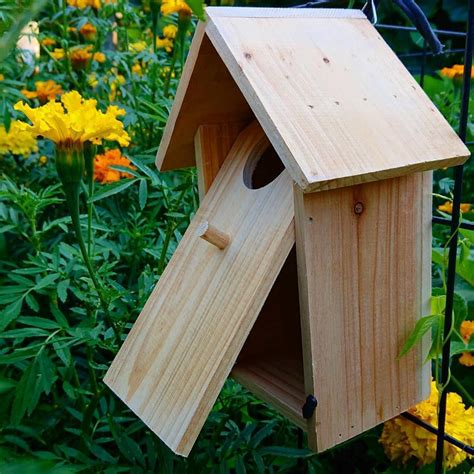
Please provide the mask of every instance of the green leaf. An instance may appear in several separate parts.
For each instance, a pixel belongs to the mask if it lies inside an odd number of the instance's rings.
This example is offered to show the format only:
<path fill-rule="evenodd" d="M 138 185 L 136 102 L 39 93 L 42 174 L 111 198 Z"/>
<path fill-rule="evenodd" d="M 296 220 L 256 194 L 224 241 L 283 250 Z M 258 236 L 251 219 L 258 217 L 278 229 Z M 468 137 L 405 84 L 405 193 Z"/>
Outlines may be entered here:
<path fill-rule="evenodd" d="M 140 182 L 139 191 L 139 204 L 142 211 L 145 207 L 147 200 L 148 194 L 148 190 L 147 183 L 146 179 L 142 179 Z"/>
<path fill-rule="evenodd" d="M 193 12 L 199 20 L 204 21 L 205 21 L 204 6 L 202 0 L 187 0 L 186 2 L 192 10 Z"/>
<path fill-rule="evenodd" d="M 302 449 L 290 448 L 279 446 L 268 446 L 270 447 L 265 447 L 259 450 L 260 455 L 271 455 L 289 458 L 303 458 L 310 457 L 315 455 L 314 453 L 306 449 Z"/>
<path fill-rule="evenodd" d="M 12 389 L 17 386 L 16 382 L 11 379 L 0 377 L 0 394 L 2 394 Z"/>
<path fill-rule="evenodd" d="M 439 315 L 435 314 L 420 318 L 417 322 L 414 329 L 409 336 L 407 340 L 403 346 L 397 358 L 400 359 L 405 355 L 419 342 L 426 332 L 430 330 L 434 325 L 439 317 Z"/>
<path fill-rule="evenodd" d="M 139 180 L 137 179 L 125 179 L 127 180 L 122 180 L 103 187 L 98 191 L 90 201 L 91 202 L 95 202 L 104 198 L 109 197 L 118 193 L 126 189 Z"/>
<path fill-rule="evenodd" d="M 10 323 L 18 317 L 21 311 L 23 299 L 22 298 L 7 306 L 7 307 L 3 309 L 1 318 L 0 319 L 0 331 L 7 327 Z"/>
<path fill-rule="evenodd" d="M 11 417 L 11 421 L 13 425 L 19 424 L 26 413 L 31 414 L 35 408 L 39 400 L 42 385 L 41 382 L 41 375 L 39 372 L 39 367 L 36 360 L 34 360 L 23 373 L 15 391 L 15 398 L 12 406 Z"/>
<path fill-rule="evenodd" d="M 57 285 L 57 294 L 59 299 L 64 303 L 66 302 L 67 298 L 67 290 L 70 284 L 70 281 L 71 280 L 67 279 L 62 281 Z"/>

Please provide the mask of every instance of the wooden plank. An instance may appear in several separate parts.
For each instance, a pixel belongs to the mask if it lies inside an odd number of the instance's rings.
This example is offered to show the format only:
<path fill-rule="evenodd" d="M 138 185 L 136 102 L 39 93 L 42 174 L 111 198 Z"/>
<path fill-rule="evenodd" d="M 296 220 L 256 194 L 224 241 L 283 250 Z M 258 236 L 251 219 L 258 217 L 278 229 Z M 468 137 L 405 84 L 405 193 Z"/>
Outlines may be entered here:
<path fill-rule="evenodd" d="M 198 180 L 199 196 L 201 201 L 209 189 L 238 135 L 246 127 L 246 122 L 231 122 L 200 125 L 196 133 L 194 140 L 195 152 Z"/>
<path fill-rule="evenodd" d="M 302 359 L 278 353 L 254 360 L 245 360 L 237 364 L 231 373 L 232 377 L 259 398 L 268 403 L 302 429 L 306 430 L 307 422 L 302 416 L 302 409 L 305 399 Z"/>
<path fill-rule="evenodd" d="M 163 171 L 171 169 L 195 166 L 195 157 L 194 140 L 198 127 L 203 124 L 241 122 L 250 123 L 254 118 L 250 108 L 231 76 L 229 72 L 205 34 L 205 24 L 199 23 L 197 27 L 175 97 L 168 121 L 166 125 L 157 155 L 156 162 L 157 168 Z"/>
<path fill-rule="evenodd" d="M 470 152 L 376 30 L 367 20 L 348 18 L 311 18 L 293 17 L 291 9 L 284 9 L 288 16 L 283 18 L 281 10 L 276 10 L 275 17 L 261 16 L 256 11 L 252 18 L 223 14 L 216 8 L 207 8 L 208 21 L 206 32 L 294 180 L 306 192 L 330 189 L 464 163 Z"/>
<path fill-rule="evenodd" d="M 253 327 L 240 353 L 231 375 L 255 395 L 270 404 L 278 411 L 300 427 L 306 430 L 306 421 L 302 417 L 302 407 L 305 401 L 300 321 L 296 257 L 296 252 L 293 248 L 277 278 Z"/>
<path fill-rule="evenodd" d="M 275 8 L 235 7 L 207 7 L 206 11 L 212 18 L 221 17 L 263 18 L 342 18 L 367 19 L 366 15 L 361 10 L 355 9 L 327 8 L 306 9 L 300 8 Z"/>
<path fill-rule="evenodd" d="M 273 182 L 258 190 L 247 189 L 243 181 L 243 170 L 247 160 L 259 155 L 270 145 L 259 125 L 255 123 L 243 132 L 234 145 L 227 159 L 185 234 L 176 251 L 106 375 L 105 382 L 174 452 L 184 455 L 189 453 L 226 378 L 230 372 L 266 298 L 294 243 L 294 215 L 291 179 L 285 170 Z M 205 220 L 232 237 L 230 243 L 223 251 L 194 235 L 197 228 Z"/>
<path fill-rule="evenodd" d="M 418 347 L 399 361 L 397 355 L 419 317 L 429 314 L 430 264 L 428 253 L 431 243 L 431 172 L 418 174 L 320 193 L 304 194 L 295 185 L 295 218 L 306 393 L 313 393 L 319 402 L 308 428 L 308 441 L 313 450 L 323 451 L 399 414 L 428 396 L 430 379 L 428 366 L 423 366 L 427 346 Z"/>

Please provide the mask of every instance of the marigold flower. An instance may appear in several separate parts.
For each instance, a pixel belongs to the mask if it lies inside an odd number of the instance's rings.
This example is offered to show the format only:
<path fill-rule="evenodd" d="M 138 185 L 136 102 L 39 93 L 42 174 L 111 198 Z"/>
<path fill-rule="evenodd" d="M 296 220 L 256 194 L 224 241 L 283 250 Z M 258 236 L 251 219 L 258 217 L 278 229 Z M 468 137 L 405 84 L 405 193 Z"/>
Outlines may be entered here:
<path fill-rule="evenodd" d="M 119 91 L 120 86 L 125 84 L 126 80 L 124 76 L 120 74 L 118 74 L 116 69 L 112 69 L 114 70 L 112 71 L 115 75 L 111 81 L 110 82 L 110 86 L 109 101 L 112 102 L 115 100 Z"/>
<path fill-rule="evenodd" d="M 60 48 L 55 48 L 53 52 L 51 52 L 52 57 L 57 60 L 60 60 L 64 58 L 65 57 L 65 53 L 64 49 Z"/>
<path fill-rule="evenodd" d="M 161 10 L 162 14 L 166 16 L 177 12 L 180 16 L 191 16 L 192 12 L 191 8 L 188 5 L 184 0 L 163 0 L 161 6 Z"/>
<path fill-rule="evenodd" d="M 138 75 L 142 75 L 143 73 L 142 69 L 142 65 L 138 62 L 137 62 L 133 64 L 131 69 L 132 73 L 134 73 Z"/>
<path fill-rule="evenodd" d="M 167 38 L 159 38 L 159 36 L 156 40 L 156 44 L 158 49 L 163 49 L 168 53 L 172 52 L 173 48 L 173 42 L 171 39 Z"/>
<path fill-rule="evenodd" d="M 101 6 L 100 0 L 67 0 L 68 5 L 81 9 L 84 9 L 89 6 L 95 9 L 99 9 Z"/>
<path fill-rule="evenodd" d="M 137 53 L 141 52 L 147 48 L 148 46 L 146 42 L 142 40 L 143 41 L 137 41 L 133 43 L 129 44 L 129 51 Z"/>
<path fill-rule="evenodd" d="M 462 322 L 460 330 L 463 338 L 466 344 L 470 341 L 471 337 L 474 333 L 474 321 L 466 320 Z M 459 363 L 465 366 L 470 367 L 474 367 L 474 353 L 470 352 L 464 352 L 459 359 Z"/>
<path fill-rule="evenodd" d="M 453 209 L 453 202 L 451 201 L 447 201 L 443 204 L 438 206 L 438 210 L 451 214 Z M 467 203 L 461 203 L 460 205 L 460 209 L 462 213 L 466 213 L 470 211 L 471 207 L 471 204 Z"/>
<path fill-rule="evenodd" d="M 4 75 L 2 74 L 0 74 L 0 81 L 3 81 L 4 79 Z"/>
<path fill-rule="evenodd" d="M 165 38 L 174 39 L 176 38 L 178 27 L 172 24 L 168 25 L 163 28 L 163 34 Z"/>
<path fill-rule="evenodd" d="M 446 77 L 452 79 L 460 79 L 463 77 L 464 73 L 464 66 L 459 64 L 456 64 L 451 67 L 446 67 L 442 69 L 441 68 L 440 74 L 444 77 Z M 474 78 L 474 68 L 471 72 L 471 78 Z"/>
<path fill-rule="evenodd" d="M 86 68 L 88 63 L 92 59 L 102 64 L 106 59 L 105 54 L 100 52 L 93 53 L 91 52 L 93 47 L 92 45 L 88 45 L 84 47 L 75 47 L 70 50 L 70 58 L 72 66 L 75 70 L 84 69 Z M 55 59 L 59 60 L 65 58 L 65 50 L 56 48 L 51 54 Z"/>
<path fill-rule="evenodd" d="M 45 38 L 41 40 L 41 45 L 44 47 L 48 47 L 53 46 L 56 44 L 56 40 L 52 38 L 48 37 Z"/>
<path fill-rule="evenodd" d="M 384 423 L 383 431 L 380 439 L 387 457 L 392 461 L 397 461 L 405 464 L 412 458 L 417 459 L 419 465 L 431 464 L 436 458 L 436 436 L 401 416 L 399 416 Z M 447 394 L 446 432 L 471 446 L 474 441 L 474 407 L 466 409 L 460 396 L 455 392 Z M 408 411 L 433 426 L 437 427 L 437 413 L 438 393 L 435 382 L 431 382 L 431 396 Z M 467 453 L 448 443 L 445 443 L 444 452 L 446 468 L 450 469 L 458 465 L 467 458 Z"/>
<path fill-rule="evenodd" d="M 129 159 L 121 155 L 121 151 L 118 149 L 112 149 L 103 154 L 97 155 L 94 160 L 94 179 L 102 184 L 114 182 L 118 181 L 122 178 L 129 178 L 133 175 L 122 171 L 110 168 L 115 165 L 128 168 L 132 170 L 136 170 L 136 167 L 132 165 Z"/>
<path fill-rule="evenodd" d="M 46 81 L 36 81 L 35 86 L 36 90 L 31 91 L 24 89 L 21 92 L 26 98 L 31 99 L 38 98 L 40 103 L 44 103 L 50 100 L 55 100 L 56 96 L 61 95 L 63 91 L 62 87 L 53 80 L 48 80 Z"/>
<path fill-rule="evenodd" d="M 25 156 L 37 151 L 38 151 L 37 141 L 31 134 L 23 129 L 23 124 L 18 121 L 12 121 L 8 133 L 3 125 L 0 125 L 0 156 L 4 155 L 10 152 L 15 155 Z"/>
<path fill-rule="evenodd" d="M 86 40 L 90 41 L 94 41 L 96 37 L 97 30 L 96 30 L 95 26 L 90 23 L 86 23 L 80 28 L 79 32 Z"/>
<path fill-rule="evenodd" d="M 82 144 L 87 141 L 99 144 L 103 139 L 117 142 L 122 146 L 128 146 L 130 139 L 123 127 L 123 123 L 116 118 L 126 113 L 116 106 L 109 106 L 105 113 L 97 109 L 97 101 L 93 99 L 85 99 L 76 91 L 66 92 L 61 98 L 61 102 L 51 101 L 37 108 L 32 108 L 23 102 L 17 102 L 13 108 L 24 113 L 32 123 L 32 125 L 20 122 L 21 130 L 28 131 L 34 137 L 41 136 L 56 143 L 58 147 L 82 148 Z"/>
<path fill-rule="evenodd" d="M 48 160 L 48 158 L 46 156 L 42 155 L 41 157 L 40 155 L 39 161 L 38 159 L 40 165 L 42 166 L 46 164 Z"/>

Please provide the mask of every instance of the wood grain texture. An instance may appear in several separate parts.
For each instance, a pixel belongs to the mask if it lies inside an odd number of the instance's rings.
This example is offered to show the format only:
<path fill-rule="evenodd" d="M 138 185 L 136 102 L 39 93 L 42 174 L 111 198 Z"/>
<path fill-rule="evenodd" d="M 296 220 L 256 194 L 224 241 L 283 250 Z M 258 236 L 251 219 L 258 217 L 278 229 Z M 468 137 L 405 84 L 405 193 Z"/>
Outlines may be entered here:
<path fill-rule="evenodd" d="M 431 244 L 431 173 L 428 172 L 320 193 L 305 194 L 295 185 L 295 216 L 306 393 L 313 393 L 319 402 L 308 428 L 309 445 L 315 450 L 322 451 L 342 442 L 402 412 L 428 396 L 430 383 L 429 365 L 423 366 L 427 346 L 418 347 L 399 361 L 396 356 L 419 318 L 430 313 L 429 303 L 431 284 L 429 248 Z M 361 202 L 364 209 L 361 215 L 354 214 L 354 205 Z"/>
<path fill-rule="evenodd" d="M 301 359 L 288 357 L 277 352 L 276 354 L 267 354 L 263 357 L 255 360 L 245 360 L 237 364 L 232 371 L 232 377 L 248 389 L 256 396 L 268 403 L 302 429 L 306 430 L 307 422 L 302 416 L 302 407 L 305 401 L 303 372 Z"/>
<path fill-rule="evenodd" d="M 367 18 L 361 10 L 355 9 L 329 8 L 317 8 L 313 9 L 307 8 L 269 8 L 261 7 L 257 8 L 253 7 L 207 7 L 206 11 L 212 18 L 221 17 L 267 18 L 342 18 L 363 19 Z"/>
<path fill-rule="evenodd" d="M 161 171 L 192 166 L 196 164 L 194 139 L 199 126 L 204 124 L 208 125 L 234 122 L 248 124 L 254 119 L 253 113 L 226 67 L 205 34 L 205 24 L 199 23 L 196 29 L 166 127 L 157 153 L 156 164 Z M 227 142 L 223 141 L 218 150 L 225 151 L 222 147 Z"/>
<path fill-rule="evenodd" d="M 227 16 L 216 8 L 207 8 L 208 21 L 206 32 L 294 180 L 306 192 L 329 189 L 398 176 L 463 163 L 469 155 L 468 150 L 407 70 L 367 20 L 348 18 L 293 17 L 289 8 L 286 18 L 279 9 L 274 18 L 267 16 L 239 17 L 234 14 Z"/>
<path fill-rule="evenodd" d="M 238 121 L 240 122 L 231 122 L 199 125 L 194 140 L 195 152 L 198 180 L 199 195 L 201 202 L 218 173 L 239 133 L 245 128 L 247 122 Z"/>
<path fill-rule="evenodd" d="M 185 456 L 189 453 L 226 378 L 229 374 L 269 292 L 294 243 L 294 215 L 291 178 L 285 170 L 270 184 L 258 190 L 250 190 L 243 184 L 243 169 L 246 161 L 263 152 L 270 145 L 259 125 L 254 122 L 238 139 L 162 276 L 106 375 L 105 382 L 173 451 Z M 223 252 L 195 236 L 197 225 L 206 220 L 212 222 L 220 229 L 233 237 L 230 244 Z"/>
<path fill-rule="evenodd" d="M 240 353 L 231 375 L 256 396 L 267 402 L 301 428 L 306 429 L 306 421 L 302 417 L 302 407 L 305 401 L 301 336 L 297 275 L 296 252 L 293 248 L 278 276 L 252 329 Z"/>

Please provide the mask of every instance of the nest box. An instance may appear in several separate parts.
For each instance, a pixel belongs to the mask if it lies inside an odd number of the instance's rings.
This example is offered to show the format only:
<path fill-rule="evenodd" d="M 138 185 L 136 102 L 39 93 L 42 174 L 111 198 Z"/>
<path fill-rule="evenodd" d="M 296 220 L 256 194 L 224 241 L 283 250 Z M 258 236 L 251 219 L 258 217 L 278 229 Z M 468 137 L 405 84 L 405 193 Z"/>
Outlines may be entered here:
<path fill-rule="evenodd" d="M 430 314 L 432 169 L 462 164 L 470 152 L 360 10 L 207 8 L 207 20 L 197 28 L 156 161 L 160 170 L 197 166 L 202 203 L 106 376 L 106 383 L 175 453 L 188 455 L 225 381 L 229 374 L 308 433 L 309 447 L 321 452 L 397 415 L 429 395 L 430 367 L 424 363 L 428 340 L 399 360 L 396 356 L 419 317 Z"/>

